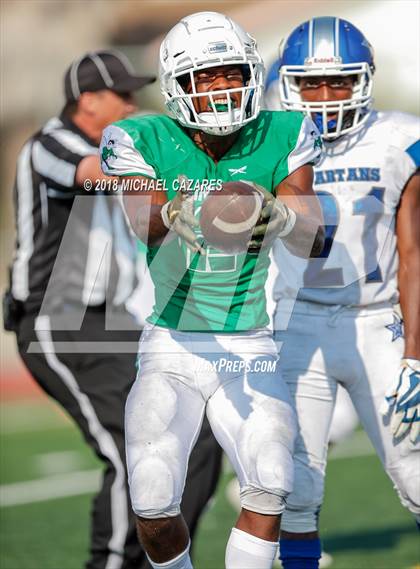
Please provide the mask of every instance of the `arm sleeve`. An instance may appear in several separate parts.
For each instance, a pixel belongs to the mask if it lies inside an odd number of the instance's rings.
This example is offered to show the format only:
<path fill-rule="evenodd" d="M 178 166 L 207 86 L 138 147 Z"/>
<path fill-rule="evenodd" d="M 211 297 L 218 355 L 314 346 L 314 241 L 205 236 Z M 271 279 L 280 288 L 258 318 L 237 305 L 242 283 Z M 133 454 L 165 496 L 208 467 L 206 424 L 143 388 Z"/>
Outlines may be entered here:
<path fill-rule="evenodd" d="M 140 152 L 136 147 L 133 138 L 127 131 L 120 127 L 114 125 L 110 125 L 104 130 L 100 148 L 101 164 L 102 170 L 106 175 L 113 176 L 145 176 L 151 178 L 156 178 L 156 172 L 152 165 L 148 164 Z"/>
<path fill-rule="evenodd" d="M 307 164 L 314 165 L 318 163 L 322 155 L 323 149 L 323 143 L 318 129 L 309 117 L 305 116 L 301 122 L 299 129 L 296 129 L 293 137 L 290 142 L 291 149 L 286 157 L 282 158 L 277 167 L 274 176 L 274 186 L 277 186 L 283 179 L 303 165 Z"/>

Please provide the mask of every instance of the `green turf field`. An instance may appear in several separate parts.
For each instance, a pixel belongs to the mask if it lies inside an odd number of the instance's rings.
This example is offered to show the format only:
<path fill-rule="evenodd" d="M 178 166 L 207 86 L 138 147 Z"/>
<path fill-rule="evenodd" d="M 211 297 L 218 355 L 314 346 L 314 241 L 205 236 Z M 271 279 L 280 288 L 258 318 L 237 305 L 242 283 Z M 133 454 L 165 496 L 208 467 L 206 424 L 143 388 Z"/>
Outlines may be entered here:
<path fill-rule="evenodd" d="M 79 434 L 53 405 L 41 402 L 29 404 L 19 403 L 1 405 L 0 416 L 2 437 L 0 451 L 1 486 L 0 501 L 0 569 L 81 569 L 86 558 L 90 496 L 98 481 L 98 463 L 83 442 Z M 412 518 L 401 506 L 363 434 L 359 432 L 352 439 L 336 449 L 329 465 L 326 502 L 321 518 L 321 525 L 325 549 L 334 556 L 333 569 L 409 569 L 420 563 L 420 541 Z M 232 475 L 227 468 L 215 501 L 203 520 L 195 550 L 195 569 L 222 569 L 226 541 L 236 514 L 225 498 L 225 488 Z"/>

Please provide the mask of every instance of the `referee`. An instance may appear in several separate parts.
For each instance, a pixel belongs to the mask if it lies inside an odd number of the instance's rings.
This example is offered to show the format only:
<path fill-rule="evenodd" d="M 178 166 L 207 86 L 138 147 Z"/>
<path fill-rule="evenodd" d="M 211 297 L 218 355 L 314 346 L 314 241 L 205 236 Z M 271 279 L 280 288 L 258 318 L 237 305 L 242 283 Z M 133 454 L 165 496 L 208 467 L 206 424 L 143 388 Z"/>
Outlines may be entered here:
<path fill-rule="evenodd" d="M 86 565 L 87 569 L 145 569 L 150 567 L 137 541 L 127 490 L 124 443 L 123 420 L 125 401 L 135 375 L 136 346 L 140 333 L 125 304 L 137 285 L 135 273 L 136 246 L 116 196 L 99 182 L 113 182 L 101 174 L 98 147 L 103 129 L 110 123 L 121 119 L 137 110 L 131 93 L 154 81 L 153 77 L 137 77 L 128 60 L 118 51 L 90 52 L 71 64 L 64 77 L 66 103 L 60 116 L 51 119 L 24 146 L 18 158 L 14 191 L 17 237 L 9 289 L 4 296 L 5 328 L 16 333 L 20 356 L 38 384 L 70 414 L 82 432 L 85 439 L 104 464 L 102 487 L 93 502 L 90 558 Z M 198 518 L 215 488 L 220 471 L 221 451 L 205 424 L 192 455 L 182 509 L 193 532 Z M 86 192 L 86 180 L 94 182 L 91 191 Z"/>

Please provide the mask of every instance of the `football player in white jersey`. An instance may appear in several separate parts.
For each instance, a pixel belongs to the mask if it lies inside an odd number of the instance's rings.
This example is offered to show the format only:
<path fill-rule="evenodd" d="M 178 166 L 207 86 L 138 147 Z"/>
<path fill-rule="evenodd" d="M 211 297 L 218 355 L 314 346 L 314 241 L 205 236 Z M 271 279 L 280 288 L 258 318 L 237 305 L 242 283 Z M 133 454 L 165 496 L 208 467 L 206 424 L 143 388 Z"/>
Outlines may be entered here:
<path fill-rule="evenodd" d="M 321 256 L 305 262 L 295 261 L 295 274 L 281 272 L 286 252 L 280 243 L 275 244 L 275 258 L 281 268 L 273 290 L 277 304 L 274 325 L 282 345 L 280 352 L 281 368 L 295 401 L 300 428 L 295 457 L 295 485 L 282 520 L 280 555 L 284 569 L 317 569 L 320 550 L 317 521 L 322 503 L 329 431 L 338 383 L 348 391 L 359 417 L 403 503 L 420 522 L 420 372 L 420 187 L 417 169 L 420 161 L 419 121 L 416 117 L 398 112 L 379 112 L 372 109 L 373 50 L 364 35 L 352 24 L 339 18 L 320 17 L 299 25 L 286 40 L 277 67 L 278 73 L 267 92 L 268 107 L 302 111 L 311 116 L 321 131 L 326 149 L 325 155 L 315 168 L 315 188 L 323 205 L 327 239 Z M 284 307 L 292 303 L 297 293 L 297 300 L 289 323 Z M 394 305 L 400 302 L 402 318 Z"/>

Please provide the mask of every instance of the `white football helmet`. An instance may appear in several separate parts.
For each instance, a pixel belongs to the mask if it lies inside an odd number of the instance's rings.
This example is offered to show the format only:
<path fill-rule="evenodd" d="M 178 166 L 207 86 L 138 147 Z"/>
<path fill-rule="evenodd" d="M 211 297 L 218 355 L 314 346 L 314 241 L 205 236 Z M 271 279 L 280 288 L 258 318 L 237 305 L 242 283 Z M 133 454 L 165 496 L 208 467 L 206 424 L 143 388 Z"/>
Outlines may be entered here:
<path fill-rule="evenodd" d="M 161 88 L 168 110 L 183 126 L 200 130 L 213 135 L 227 135 L 239 129 L 248 122 L 256 118 L 259 113 L 264 81 L 264 66 L 253 38 L 227 16 L 214 12 L 201 12 L 185 17 L 171 29 L 161 44 L 160 53 L 160 76 Z M 224 65 L 237 65 L 243 68 L 244 86 L 239 88 L 197 93 L 194 78 L 195 71 Z M 199 97 L 208 97 L 209 107 L 207 111 L 198 113 L 195 109 L 193 101 Z M 242 92 L 241 105 L 237 108 L 231 94 L 235 92 Z M 192 93 L 187 93 L 184 89 L 186 76 L 191 83 Z"/>

